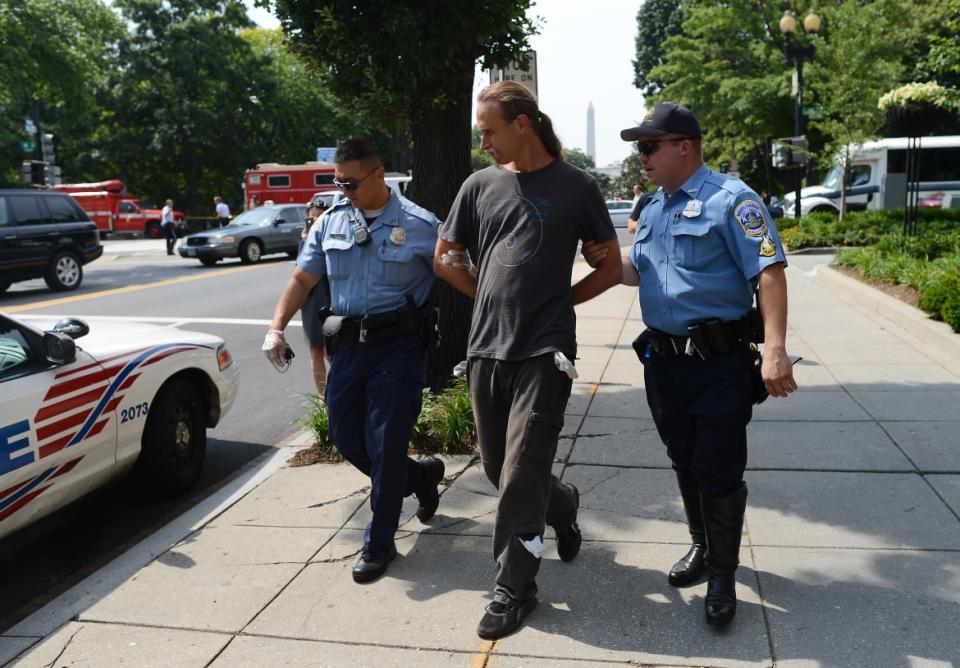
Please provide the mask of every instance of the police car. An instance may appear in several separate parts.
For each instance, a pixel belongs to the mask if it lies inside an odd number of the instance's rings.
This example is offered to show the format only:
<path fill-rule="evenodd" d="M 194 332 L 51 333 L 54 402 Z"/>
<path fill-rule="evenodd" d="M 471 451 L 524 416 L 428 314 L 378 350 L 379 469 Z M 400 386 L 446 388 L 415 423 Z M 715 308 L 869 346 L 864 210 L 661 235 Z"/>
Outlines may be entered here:
<path fill-rule="evenodd" d="M 125 473 L 135 471 L 146 486 L 159 493 L 175 493 L 189 488 L 198 479 L 206 450 L 206 427 L 214 427 L 233 404 L 238 387 L 238 369 L 221 338 L 205 334 L 145 324 L 101 321 L 66 318 L 59 321 L 41 317 L 15 319 L 0 312 L 0 538 L 73 501 Z"/>

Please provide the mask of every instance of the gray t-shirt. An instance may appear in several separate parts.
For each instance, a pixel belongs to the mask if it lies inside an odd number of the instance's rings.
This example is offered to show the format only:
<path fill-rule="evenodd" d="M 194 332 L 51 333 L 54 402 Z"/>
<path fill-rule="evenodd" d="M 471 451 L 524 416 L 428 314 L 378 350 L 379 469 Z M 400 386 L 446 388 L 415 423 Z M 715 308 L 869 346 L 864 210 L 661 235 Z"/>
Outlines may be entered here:
<path fill-rule="evenodd" d="M 465 245 L 478 270 L 478 287 L 468 346 L 468 356 L 516 361 L 559 350 L 574 360 L 576 353 L 576 322 L 571 293 L 572 268 L 579 240 L 606 241 L 617 237 L 596 180 L 585 171 L 557 159 L 538 171 L 517 174 L 497 165 L 472 173 L 462 186 L 440 233 L 442 240 Z"/>

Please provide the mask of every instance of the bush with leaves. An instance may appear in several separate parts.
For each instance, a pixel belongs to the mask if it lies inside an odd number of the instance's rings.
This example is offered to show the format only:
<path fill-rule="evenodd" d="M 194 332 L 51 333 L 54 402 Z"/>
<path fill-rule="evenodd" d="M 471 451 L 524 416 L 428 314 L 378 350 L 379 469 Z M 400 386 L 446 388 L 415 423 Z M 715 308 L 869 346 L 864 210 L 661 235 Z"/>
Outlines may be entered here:
<path fill-rule="evenodd" d="M 793 218 L 787 226 L 778 221 L 777 226 L 784 244 L 791 250 L 814 247 L 865 246 L 876 244 L 887 236 L 901 233 L 903 226 L 903 210 L 852 211 L 840 222 L 835 214 L 824 212 L 813 213 L 801 218 L 798 224 Z M 921 232 L 916 239 L 925 239 L 931 235 L 960 231 L 960 209 L 944 209 L 924 208 L 919 210 L 918 228 Z M 921 243 L 937 243 L 922 241 Z"/>

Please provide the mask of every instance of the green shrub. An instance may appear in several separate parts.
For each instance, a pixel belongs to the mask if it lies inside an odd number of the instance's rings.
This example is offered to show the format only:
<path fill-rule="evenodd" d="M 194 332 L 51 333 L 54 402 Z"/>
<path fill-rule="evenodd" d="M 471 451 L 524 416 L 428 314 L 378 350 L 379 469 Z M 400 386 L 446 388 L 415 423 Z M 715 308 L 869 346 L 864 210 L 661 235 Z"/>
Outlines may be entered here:
<path fill-rule="evenodd" d="M 788 224 L 785 219 L 776 222 L 785 246 L 793 250 L 814 247 L 841 246 L 863 246 L 877 243 L 889 235 L 903 234 L 903 210 L 850 211 L 841 222 L 835 214 L 826 212 L 812 213 L 801 218 L 799 223 L 791 218 Z M 957 233 L 960 229 L 960 209 L 943 209 L 923 208 L 918 211 L 918 238 L 944 233 Z"/>
<path fill-rule="evenodd" d="M 956 267 L 951 270 L 938 271 L 933 273 L 921 288 L 918 303 L 920 308 L 941 317 L 947 322 L 947 318 L 942 316 L 945 307 L 948 312 L 953 313 L 960 293 L 960 261 Z M 957 326 L 953 326 L 955 330 L 960 331 L 960 321 Z"/>
<path fill-rule="evenodd" d="M 417 432 L 414 443 L 418 450 L 446 454 L 459 454 L 472 452 L 475 438 L 475 425 L 467 378 L 463 376 L 453 380 L 452 384 L 438 395 L 432 395 L 424 404 L 418 424 Z"/>
<path fill-rule="evenodd" d="M 310 431 L 314 439 L 314 445 L 307 451 L 300 453 L 291 460 L 291 465 L 306 465 L 322 461 L 342 461 L 342 457 L 336 449 L 330 435 L 329 424 L 329 418 L 326 405 L 322 397 L 316 394 L 308 394 L 307 398 L 309 407 L 307 414 L 300 419 L 299 423 Z"/>

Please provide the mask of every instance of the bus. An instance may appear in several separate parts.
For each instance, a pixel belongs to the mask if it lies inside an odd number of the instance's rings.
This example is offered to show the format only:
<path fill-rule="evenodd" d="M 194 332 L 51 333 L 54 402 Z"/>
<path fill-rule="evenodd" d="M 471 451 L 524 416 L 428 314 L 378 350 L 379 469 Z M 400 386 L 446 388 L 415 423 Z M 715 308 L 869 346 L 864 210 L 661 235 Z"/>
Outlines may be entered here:
<path fill-rule="evenodd" d="M 906 203 L 906 167 L 908 138 L 887 138 L 851 147 L 851 161 L 847 176 L 846 206 L 848 211 L 904 208 Z M 945 208 L 960 208 L 960 135 L 924 137 L 920 138 L 919 179 L 919 200 L 922 206 Z M 838 161 L 830 170 L 821 183 L 801 189 L 801 215 L 820 211 L 839 212 L 840 200 L 840 181 L 843 170 L 842 162 Z M 785 216 L 794 217 L 795 194 L 789 191 L 784 198 Z"/>

